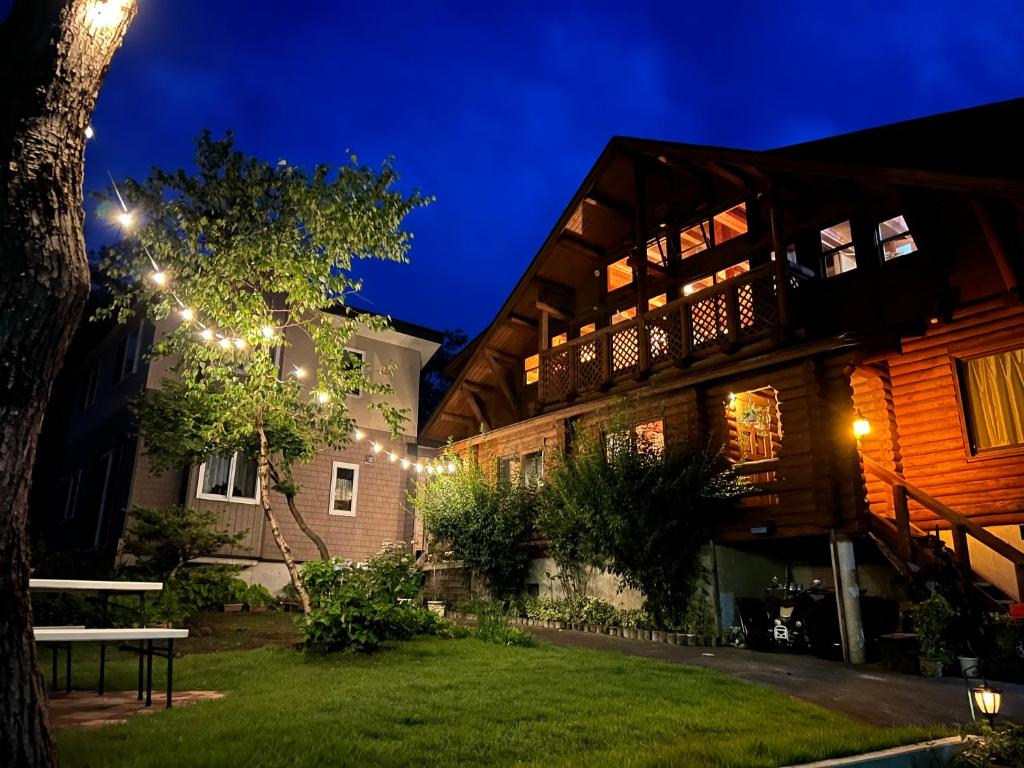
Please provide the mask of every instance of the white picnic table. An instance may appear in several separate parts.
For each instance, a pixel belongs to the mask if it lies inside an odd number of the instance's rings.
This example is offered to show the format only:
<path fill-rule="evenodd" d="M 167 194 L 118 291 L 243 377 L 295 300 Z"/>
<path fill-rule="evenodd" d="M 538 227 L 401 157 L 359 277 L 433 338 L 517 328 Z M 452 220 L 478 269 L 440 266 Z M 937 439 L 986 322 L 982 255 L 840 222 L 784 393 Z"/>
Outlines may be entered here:
<path fill-rule="evenodd" d="M 142 701 L 144 689 L 146 706 L 150 706 L 152 701 L 152 668 L 154 655 L 167 660 L 167 708 L 172 707 L 173 675 L 173 640 L 188 638 L 188 629 L 136 627 L 126 628 L 71 626 L 33 628 L 36 641 L 50 646 L 52 653 L 52 691 L 57 689 L 58 651 L 62 649 L 66 652 L 66 692 L 71 691 L 71 648 L 73 642 L 98 642 L 100 646 L 100 663 L 98 693 L 104 694 L 106 642 L 136 643 L 134 646 L 122 645 L 121 649 L 137 653 L 139 658 L 138 673 L 138 699 Z M 164 585 L 160 582 L 136 582 L 101 580 L 30 579 L 30 589 L 39 592 L 96 592 L 102 595 L 102 621 L 107 622 L 107 601 L 111 593 L 140 594 L 141 622 L 145 623 L 144 593 L 161 591 Z M 153 641 L 166 641 L 166 647 L 155 646 Z"/>

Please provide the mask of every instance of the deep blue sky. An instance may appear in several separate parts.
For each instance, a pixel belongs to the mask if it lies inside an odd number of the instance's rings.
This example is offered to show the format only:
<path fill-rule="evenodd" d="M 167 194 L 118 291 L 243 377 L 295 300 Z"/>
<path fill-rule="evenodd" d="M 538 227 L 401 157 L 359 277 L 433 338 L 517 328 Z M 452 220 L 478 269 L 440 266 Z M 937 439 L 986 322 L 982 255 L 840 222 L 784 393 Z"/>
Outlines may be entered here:
<path fill-rule="evenodd" d="M 106 174 L 144 176 L 151 165 L 172 168 L 190 163 L 193 137 L 204 127 L 219 133 L 232 128 L 243 151 L 300 164 L 339 161 L 348 147 L 373 164 L 392 154 L 404 183 L 437 196 L 437 203 L 408 219 L 416 237 L 409 266 L 381 265 L 367 272 L 366 296 L 376 310 L 435 327 L 463 327 L 472 335 L 489 322 L 610 136 L 618 134 L 760 149 L 1024 94 L 1024 9 L 1019 2 L 752 2 L 633 2 L 403 3 L 303 0 L 139 0 L 140 12 L 102 92 L 94 120 L 97 136 L 87 152 L 87 191 L 104 185 Z M 95 247 L 103 229 L 90 226 L 90 246 Z"/>

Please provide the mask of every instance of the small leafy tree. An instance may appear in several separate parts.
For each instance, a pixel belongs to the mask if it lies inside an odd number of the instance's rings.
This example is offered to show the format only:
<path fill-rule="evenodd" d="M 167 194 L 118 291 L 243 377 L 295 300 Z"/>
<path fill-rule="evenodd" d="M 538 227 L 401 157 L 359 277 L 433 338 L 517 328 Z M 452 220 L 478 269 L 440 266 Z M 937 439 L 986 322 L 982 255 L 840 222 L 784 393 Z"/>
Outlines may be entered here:
<path fill-rule="evenodd" d="M 578 433 L 575 451 L 549 473 L 542 510 L 542 532 L 554 556 L 576 568 L 585 563 L 598 566 L 620 577 L 624 586 L 639 590 L 645 597 L 645 607 L 659 625 L 685 626 L 692 617 L 692 598 L 702 570 L 700 552 L 710 539 L 712 523 L 728 511 L 745 489 L 726 462 L 721 450 L 679 442 L 663 447 L 633 430 L 620 430 L 606 436 Z"/>
<path fill-rule="evenodd" d="M 492 594 L 497 595 L 518 591 L 521 587 L 529 565 L 529 555 L 526 545 L 534 532 L 537 501 L 537 490 L 502 481 L 494 482 L 476 462 L 470 462 L 451 474 L 439 474 L 419 484 L 410 499 L 422 517 L 425 529 L 434 541 L 445 542 L 456 558 L 485 580 Z M 455 457 L 445 457 L 451 462 Z"/>
<path fill-rule="evenodd" d="M 347 394 L 360 390 L 396 434 L 407 414 L 387 403 L 392 387 L 376 378 L 345 350 L 348 340 L 361 329 L 384 330 L 388 319 L 349 312 L 345 299 L 363 287 L 351 270 L 361 258 L 405 262 L 412 235 L 401 227 L 407 213 L 429 201 L 418 193 L 404 194 L 392 188 L 397 177 L 389 162 L 378 171 L 358 164 L 356 158 L 335 169 L 321 164 L 307 172 L 281 161 L 274 164 L 246 156 L 234 148 L 232 136 L 217 141 L 205 132 L 197 139 L 196 172 L 155 170 L 145 182 L 127 181 L 106 200 L 111 206 L 123 200 L 135 235 L 105 252 L 102 267 L 109 280 L 114 300 L 102 313 L 126 321 L 140 305 L 154 322 L 174 316 L 178 325 L 153 345 L 152 357 L 173 359 L 176 378 L 162 381 L 161 390 L 140 404 L 140 427 L 155 469 L 177 467 L 236 450 L 258 461 L 259 502 L 304 609 L 311 606 L 289 546 L 280 528 L 270 494 L 275 473 L 295 491 L 290 472 L 294 462 L 308 460 L 319 447 L 344 447 L 355 428 L 345 403 Z M 280 370 L 273 351 L 300 342 L 313 349 L 317 370 Z"/>
<path fill-rule="evenodd" d="M 200 511 L 178 505 L 165 508 L 132 507 L 129 513 L 132 524 L 125 539 L 124 553 L 134 557 L 136 567 L 165 581 L 171 580 L 182 566 L 192 559 L 213 554 L 223 547 L 240 544 L 248 534 L 247 530 L 232 534 L 217 528 L 217 514 L 211 511 Z"/>

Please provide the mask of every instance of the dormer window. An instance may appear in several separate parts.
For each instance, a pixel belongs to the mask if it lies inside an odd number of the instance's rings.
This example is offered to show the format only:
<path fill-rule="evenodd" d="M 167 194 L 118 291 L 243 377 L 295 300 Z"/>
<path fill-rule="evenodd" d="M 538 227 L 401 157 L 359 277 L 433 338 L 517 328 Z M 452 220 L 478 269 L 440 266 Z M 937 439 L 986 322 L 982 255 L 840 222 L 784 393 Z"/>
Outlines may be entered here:
<path fill-rule="evenodd" d="M 857 265 L 855 248 L 853 242 L 851 222 L 847 220 L 821 230 L 820 237 L 824 275 L 829 278 L 853 271 Z"/>
<path fill-rule="evenodd" d="M 915 252 L 917 248 L 916 244 L 903 215 L 898 215 L 879 224 L 877 230 L 878 241 L 884 261 L 889 261 L 903 255 Z"/>
<path fill-rule="evenodd" d="M 627 257 L 619 260 L 608 265 L 606 272 L 607 284 L 607 291 L 612 292 L 618 289 L 626 286 L 633 282 L 633 272 Z"/>

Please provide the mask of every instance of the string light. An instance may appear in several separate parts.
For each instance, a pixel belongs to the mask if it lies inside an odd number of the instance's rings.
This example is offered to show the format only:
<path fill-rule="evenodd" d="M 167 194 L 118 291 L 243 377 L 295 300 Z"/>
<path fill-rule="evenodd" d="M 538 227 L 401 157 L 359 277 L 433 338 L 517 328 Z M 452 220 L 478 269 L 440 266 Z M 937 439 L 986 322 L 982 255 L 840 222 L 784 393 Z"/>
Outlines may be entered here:
<path fill-rule="evenodd" d="M 86 140 L 90 140 L 94 138 L 95 134 L 93 127 L 91 125 L 87 125 L 85 129 L 84 134 Z"/>
<path fill-rule="evenodd" d="M 403 458 L 401 462 L 401 465 L 403 469 L 408 469 L 410 465 L 410 461 L 408 459 L 404 458 Z"/>
<path fill-rule="evenodd" d="M 195 317 L 194 312 L 188 307 L 181 309 L 179 313 L 183 321 L 189 322 L 193 321 Z"/>
<path fill-rule="evenodd" d="M 214 333 L 209 329 L 204 329 L 200 334 L 201 338 L 206 341 L 211 341 L 214 337 Z"/>
<path fill-rule="evenodd" d="M 389 460 L 392 463 L 396 461 L 398 457 L 393 451 L 388 454 Z"/>
<path fill-rule="evenodd" d="M 166 273 L 162 271 L 156 271 L 150 274 L 150 277 L 156 286 L 163 287 L 167 284 L 168 278 Z"/>
<path fill-rule="evenodd" d="M 325 392 L 319 392 L 317 395 L 317 401 L 321 404 L 326 404 L 330 399 L 329 393 Z"/>
<path fill-rule="evenodd" d="M 422 473 L 424 469 L 423 465 L 418 463 L 416 463 L 414 468 L 417 473 Z"/>
<path fill-rule="evenodd" d="M 371 443 L 371 448 L 374 454 L 378 454 L 381 452 L 382 448 L 381 444 L 375 443 Z"/>
<path fill-rule="evenodd" d="M 131 212 L 124 210 L 117 217 L 119 224 L 125 229 L 131 229 L 135 223 L 134 216 Z"/>
<path fill-rule="evenodd" d="M 363 440 L 366 434 L 357 428 L 354 433 L 354 437 L 357 442 Z"/>
<path fill-rule="evenodd" d="M 218 343 L 222 349 L 228 349 L 231 345 L 230 340 L 225 337 L 221 337 Z"/>
<path fill-rule="evenodd" d="M 301 380 L 306 377 L 307 373 L 304 367 L 298 366 L 294 366 L 293 374 L 296 378 Z"/>
<path fill-rule="evenodd" d="M 239 350 L 243 349 L 247 346 L 247 342 L 242 338 L 235 338 L 233 341 L 234 346 Z"/>
<path fill-rule="evenodd" d="M 265 339 L 271 339 L 275 334 L 275 329 L 270 326 L 263 326 L 261 329 L 261 333 Z"/>

